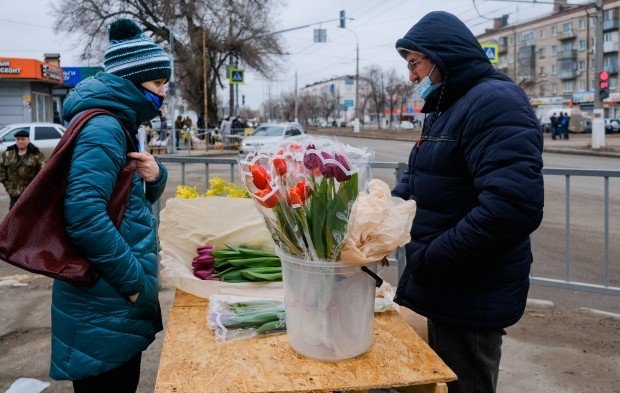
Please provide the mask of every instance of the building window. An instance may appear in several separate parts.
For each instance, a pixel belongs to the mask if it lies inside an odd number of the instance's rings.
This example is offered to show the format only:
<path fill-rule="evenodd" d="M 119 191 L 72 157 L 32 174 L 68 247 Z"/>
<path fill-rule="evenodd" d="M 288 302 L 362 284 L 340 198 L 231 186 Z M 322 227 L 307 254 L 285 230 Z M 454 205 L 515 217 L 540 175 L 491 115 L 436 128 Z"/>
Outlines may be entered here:
<path fill-rule="evenodd" d="M 586 48 L 586 41 L 584 40 L 579 40 L 578 44 L 578 48 L 580 51 L 584 51 Z"/>
<path fill-rule="evenodd" d="M 539 32 L 539 39 L 544 39 L 544 29 L 540 29 Z"/>
<path fill-rule="evenodd" d="M 571 81 L 566 81 L 568 82 L 563 82 L 563 92 L 572 92 L 573 90 L 573 82 Z"/>
<path fill-rule="evenodd" d="M 539 48 L 538 51 L 538 57 L 542 59 L 543 58 L 545 58 L 545 48 Z"/>
<path fill-rule="evenodd" d="M 615 90 L 617 89 L 617 78 L 615 77 L 611 78 L 609 80 L 610 89 Z"/>
<path fill-rule="evenodd" d="M 584 81 L 579 81 L 579 91 L 585 91 L 586 89 L 586 82 Z"/>
<path fill-rule="evenodd" d="M 584 19 L 579 19 L 578 22 L 579 29 L 582 30 L 586 29 L 586 20 Z"/>
<path fill-rule="evenodd" d="M 535 40 L 534 32 L 532 31 L 527 31 L 529 32 L 522 33 L 520 37 L 520 40 L 523 44 L 528 45 L 533 45 L 533 44 Z"/>
<path fill-rule="evenodd" d="M 556 45 L 552 45 L 551 48 L 551 56 L 553 57 L 557 56 L 557 47 Z"/>
<path fill-rule="evenodd" d="M 564 32 L 568 32 L 572 31 L 572 22 L 567 22 L 569 23 L 564 23 L 562 26 Z"/>
<path fill-rule="evenodd" d="M 552 36 L 556 36 L 557 34 L 557 28 L 554 24 L 554 26 L 551 26 L 551 34 Z"/>
<path fill-rule="evenodd" d="M 578 65 L 578 69 L 579 71 L 583 71 L 585 68 L 585 60 L 579 60 Z"/>
<path fill-rule="evenodd" d="M 539 95 L 540 97 L 544 97 L 545 95 L 545 86 L 544 84 L 540 84 L 539 91 Z"/>
<path fill-rule="evenodd" d="M 539 69 L 539 75 L 544 75 L 544 66 L 540 66 Z"/>
<path fill-rule="evenodd" d="M 564 51 L 568 51 L 572 50 L 572 41 L 567 41 L 569 42 L 565 42 L 562 46 L 562 50 Z"/>
<path fill-rule="evenodd" d="M 551 65 L 551 72 L 554 76 L 556 73 L 556 67 L 555 65 Z"/>
<path fill-rule="evenodd" d="M 37 93 L 33 93 L 31 107 L 32 105 L 32 118 L 34 122 L 47 122 L 51 120 L 48 114 L 51 110 L 50 96 L 46 94 Z"/>
<path fill-rule="evenodd" d="M 511 45 L 513 44 L 513 38 L 511 35 L 508 39 L 508 44 Z"/>
<path fill-rule="evenodd" d="M 612 40 L 612 34 L 610 33 L 605 33 L 604 35 L 603 42 L 611 42 Z"/>
<path fill-rule="evenodd" d="M 556 83 L 552 83 L 552 92 L 553 94 L 557 94 L 557 85 Z"/>

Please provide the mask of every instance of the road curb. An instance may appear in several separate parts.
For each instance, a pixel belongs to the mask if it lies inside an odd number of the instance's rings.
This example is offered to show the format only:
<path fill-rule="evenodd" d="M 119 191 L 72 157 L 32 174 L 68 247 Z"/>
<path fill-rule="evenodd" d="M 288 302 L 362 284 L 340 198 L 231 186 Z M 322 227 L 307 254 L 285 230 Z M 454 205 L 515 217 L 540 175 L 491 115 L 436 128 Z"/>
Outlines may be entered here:
<path fill-rule="evenodd" d="M 598 151 L 593 149 L 585 150 L 580 149 L 576 148 L 544 148 L 543 150 L 544 152 L 561 154 L 569 154 L 580 155 L 595 156 L 613 158 L 620 158 L 620 153 L 616 152 L 604 151 Z"/>

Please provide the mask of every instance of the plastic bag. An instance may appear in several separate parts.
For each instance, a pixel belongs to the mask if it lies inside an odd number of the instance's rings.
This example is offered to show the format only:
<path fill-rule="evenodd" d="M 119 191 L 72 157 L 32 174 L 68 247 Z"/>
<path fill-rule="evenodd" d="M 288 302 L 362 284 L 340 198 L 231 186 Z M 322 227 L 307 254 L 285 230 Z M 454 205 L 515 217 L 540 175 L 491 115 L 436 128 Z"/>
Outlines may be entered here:
<path fill-rule="evenodd" d="M 172 198 L 167 200 L 166 206 L 160 213 L 159 233 L 161 265 L 162 269 L 160 275 L 164 282 L 200 297 L 206 298 L 215 294 L 240 295 L 250 295 L 268 299 L 283 300 L 283 286 L 281 282 L 229 283 L 201 280 L 193 276 L 191 263 L 198 247 L 207 243 L 223 248 L 225 244 L 272 250 L 274 245 L 263 219 L 250 199 L 219 197 L 202 197 L 193 199 L 184 199 Z"/>
<path fill-rule="evenodd" d="M 209 313 L 207 317 L 207 325 L 215 331 L 216 342 L 230 342 L 269 334 L 282 333 L 286 331 L 285 314 L 285 307 L 283 302 L 279 301 L 250 297 L 215 295 L 210 297 L 209 306 Z"/>

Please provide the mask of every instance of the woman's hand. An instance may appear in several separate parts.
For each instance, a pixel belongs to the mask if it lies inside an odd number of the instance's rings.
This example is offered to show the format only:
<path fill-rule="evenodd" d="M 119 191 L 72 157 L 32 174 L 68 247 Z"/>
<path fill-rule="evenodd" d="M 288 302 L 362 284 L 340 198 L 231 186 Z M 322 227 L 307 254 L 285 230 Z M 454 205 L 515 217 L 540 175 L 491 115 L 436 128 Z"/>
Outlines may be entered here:
<path fill-rule="evenodd" d="M 137 160 L 137 170 L 143 180 L 147 182 L 154 182 L 159 176 L 160 170 L 159 166 L 152 155 L 145 151 L 140 153 L 136 152 L 132 152 L 127 154 L 128 157 Z"/>

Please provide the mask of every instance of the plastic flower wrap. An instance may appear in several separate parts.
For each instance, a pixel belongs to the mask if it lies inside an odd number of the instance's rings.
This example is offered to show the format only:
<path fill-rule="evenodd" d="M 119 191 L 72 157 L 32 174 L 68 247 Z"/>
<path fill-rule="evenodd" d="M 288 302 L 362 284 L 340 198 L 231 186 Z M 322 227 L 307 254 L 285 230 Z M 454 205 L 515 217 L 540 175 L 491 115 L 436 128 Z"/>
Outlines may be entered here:
<path fill-rule="evenodd" d="M 351 209 L 360 189 L 370 178 L 369 161 L 372 155 L 364 149 L 356 148 L 327 138 L 307 138 L 272 146 L 266 146 L 256 153 L 250 153 L 239 161 L 242 181 L 265 218 L 267 226 L 279 248 L 296 257 L 313 260 L 336 260 L 344 241 Z"/>

